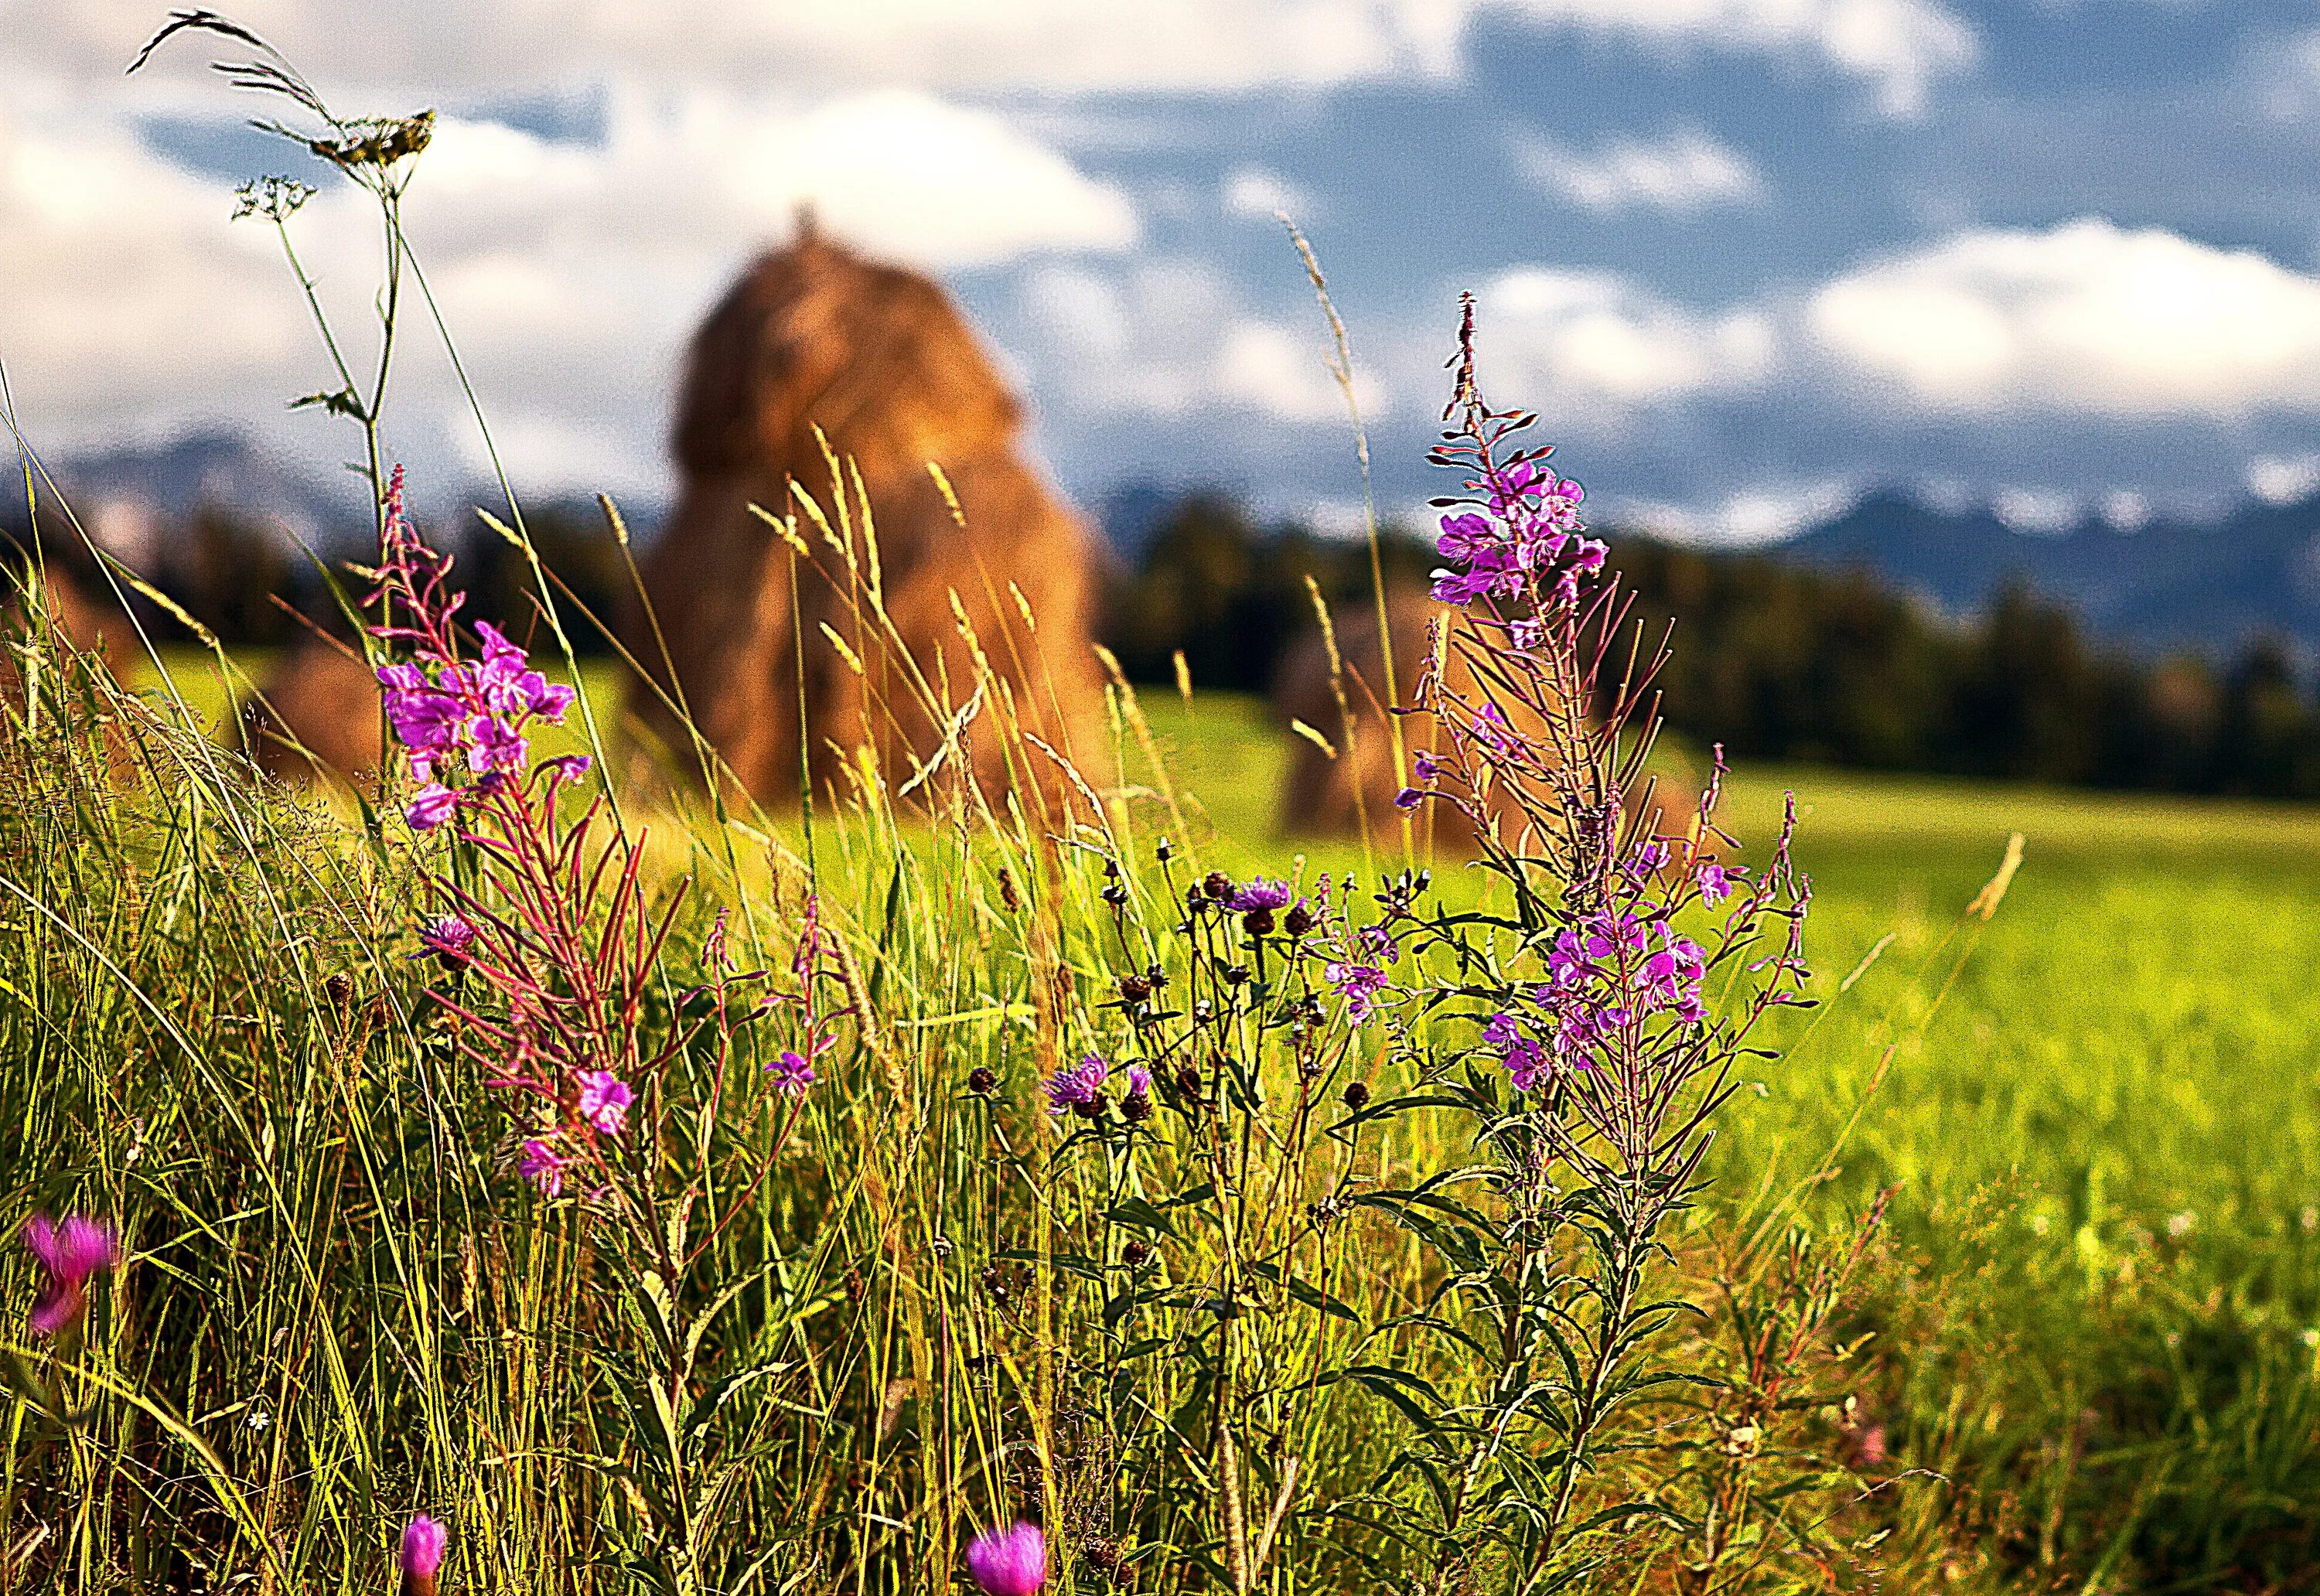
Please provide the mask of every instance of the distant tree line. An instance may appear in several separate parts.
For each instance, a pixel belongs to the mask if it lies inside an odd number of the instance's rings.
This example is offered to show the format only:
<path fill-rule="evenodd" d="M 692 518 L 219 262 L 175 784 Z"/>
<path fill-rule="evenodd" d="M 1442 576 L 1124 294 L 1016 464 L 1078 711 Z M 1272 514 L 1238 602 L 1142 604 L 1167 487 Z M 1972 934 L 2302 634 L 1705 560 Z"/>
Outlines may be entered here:
<path fill-rule="evenodd" d="M 1670 727 L 1695 741 L 1721 740 L 1732 756 L 2111 788 L 2320 799 L 2320 712 L 2282 642 L 2259 638 L 2220 661 L 2180 656 L 2153 660 L 2090 639 L 2069 611 L 2017 586 L 2002 591 L 1971 621 L 1943 618 L 1871 573 L 1802 567 L 1770 553 L 1714 553 L 1613 535 L 1614 560 L 1633 599 L 1629 620 L 1654 637 L 1672 621 L 1678 644 L 1660 683 Z M 1133 552 L 1108 561 L 1101 634 L 1136 681 L 1171 684 L 1179 650 L 1197 687 L 1264 693 L 1291 640 L 1315 622 L 1309 576 L 1338 616 L 1366 612 L 1372 575 L 1365 545 L 1292 524 L 1261 526 L 1230 496 L 1196 493 L 1168 508 Z M 275 532 L 224 509 L 203 508 L 159 541 L 158 569 L 143 574 L 231 647 L 281 647 L 304 628 L 274 595 L 324 628 L 343 630 L 318 571 Z M 526 516 L 535 547 L 559 579 L 567 630 L 582 654 L 612 649 L 572 601 L 612 624 L 631 592 L 625 559 L 594 505 L 544 504 Z M 534 576 L 521 553 L 478 523 L 466 537 L 461 562 L 472 613 L 525 621 L 536 612 Z M 1379 550 L 1389 584 L 1422 584 L 1436 560 L 1427 541 L 1390 530 Z M 84 551 L 50 525 L 48 556 L 95 598 L 106 587 Z M 135 599 L 140 618 L 164 641 L 186 635 L 162 611 Z M 22 513 L 0 519 L 0 534 L 23 555 Z"/>
<path fill-rule="evenodd" d="M 138 574 L 231 648 L 279 648 L 312 628 L 343 636 L 349 627 L 315 558 L 258 520 L 226 508 L 204 504 L 156 537 L 154 555 Z M 551 503 L 526 511 L 526 529 L 545 567 L 561 582 L 555 594 L 575 650 L 584 655 L 610 654 L 612 642 L 585 615 L 615 626 L 631 586 L 622 553 L 595 506 Z M 469 615 L 500 619 L 513 630 L 527 628 L 538 612 L 538 582 L 523 553 L 477 521 L 449 543 L 456 549 Z M 43 509 L 41 558 L 91 599 L 111 603 L 113 593 L 104 570 L 62 517 Z M 159 642 L 184 641 L 190 634 L 162 608 L 131 592 L 128 607 Z M 32 554 L 25 518 L 19 509 L 0 515 L 0 558 L 21 567 Z M 365 584 L 345 568 L 343 547 L 335 545 L 328 567 L 343 592 L 358 600 Z"/>
<path fill-rule="evenodd" d="M 1660 682 L 1670 727 L 1696 741 L 1721 740 L 1735 758 L 1788 760 L 2099 787 L 2320 799 L 2320 712 L 2279 641 L 2258 639 L 2219 663 L 2186 656 L 2153 660 L 2090 639 L 2070 612 L 2016 586 L 2002 591 L 1971 621 L 1943 618 L 1867 571 L 1830 571 L 1795 565 L 1772 553 L 1711 553 L 1614 534 L 1614 560 L 1633 599 L 1629 620 L 1654 639 L 1672 622 L 1678 645 Z M 1368 600 L 1370 563 L 1363 545 L 1292 527 L 1261 528 L 1228 498 L 1200 494 L 1181 502 L 1110 575 L 1104 634 L 1135 679 L 1168 683 L 1180 648 L 1196 684 L 1215 690 L 1266 691 L 1287 644 L 1312 621 L 1309 573 L 1339 614 Z M 1436 561 L 1424 541 L 1395 532 L 1381 549 L 1389 581 L 1420 582 Z"/>

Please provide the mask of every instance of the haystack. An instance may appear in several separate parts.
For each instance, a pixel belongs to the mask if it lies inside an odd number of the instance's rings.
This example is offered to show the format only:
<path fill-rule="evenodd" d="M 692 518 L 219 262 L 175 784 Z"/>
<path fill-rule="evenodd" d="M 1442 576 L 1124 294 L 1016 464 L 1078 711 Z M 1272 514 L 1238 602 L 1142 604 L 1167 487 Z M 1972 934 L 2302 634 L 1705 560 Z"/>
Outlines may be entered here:
<path fill-rule="evenodd" d="M 1332 744 L 1333 757 L 1301 733 L 1289 732 L 1291 757 L 1279 809 L 1282 828 L 1294 833 L 1347 834 L 1359 830 L 1364 813 L 1374 835 L 1398 837 L 1393 800 L 1400 786 L 1387 711 L 1410 703 L 1429 649 L 1429 621 L 1450 614 L 1420 590 L 1407 587 L 1388 594 L 1395 680 L 1389 693 L 1373 605 L 1364 601 L 1353 612 L 1334 614 L 1346 704 L 1340 708 L 1325 641 L 1318 628 L 1302 636 L 1284 656 L 1273 694 L 1276 720 L 1285 729 L 1300 721 Z M 1697 788 L 1672 761 L 1655 761 L 1651 778 L 1654 830 L 1669 835 L 1689 835 L 1697 806 Z M 1471 853 L 1477 844 L 1470 826 L 1446 803 L 1420 809 L 1421 818 L 1430 812 L 1436 847 Z M 1416 751 L 1438 746 L 1432 716 L 1415 712 L 1399 716 L 1405 749 Z M 1483 694 L 1454 648 L 1445 654 L 1445 681 L 1472 703 Z M 1502 799 L 1492 804 L 1503 836 L 1512 841 L 1525 820 L 1517 805 Z M 1536 738 L 1542 730 L 1535 715 L 1511 715 L 1516 732 Z M 1345 731 L 1348 711 L 1353 723 L 1350 739 Z"/>
<path fill-rule="evenodd" d="M 244 704 L 242 723 L 246 745 L 260 769 L 285 781 L 310 782 L 319 775 L 346 779 L 367 791 L 374 789 L 382 765 L 381 703 L 376 676 L 357 653 L 309 636 L 289 646 L 276 657 L 261 684 L 259 695 Z"/>
<path fill-rule="evenodd" d="M 50 707 L 43 712 L 95 716 L 103 721 L 104 752 L 113 778 L 126 781 L 132 769 L 130 744 L 117 720 L 115 696 L 106 679 L 113 669 L 138 657 L 139 637 L 128 614 L 116 604 L 94 600 L 62 562 L 51 558 L 41 567 L 22 567 L 0 574 L 0 736 L 11 736 L 33 715 L 24 660 L 36 648 L 44 661 Z"/>
<path fill-rule="evenodd" d="M 681 501 L 643 567 L 651 616 L 632 615 L 626 629 L 630 650 L 656 679 L 637 690 L 635 706 L 678 772 L 701 769 L 692 732 L 661 696 L 677 700 L 739 788 L 767 805 L 796 797 L 802 739 L 817 790 L 865 747 L 897 786 L 945 742 L 945 703 L 965 707 L 976 690 L 976 665 L 954 617 L 954 593 L 1022 725 L 1060 748 L 1101 699 L 1090 639 L 1092 540 L 1085 527 L 1020 455 L 1021 410 L 968 326 L 941 290 L 921 276 L 863 259 L 806 227 L 792 245 L 759 258 L 713 310 L 693 343 L 672 441 L 682 476 Z M 839 497 L 816 428 L 846 467 L 847 503 L 866 497 L 871 518 L 850 514 L 851 563 L 790 494 L 793 482 L 840 528 Z M 1001 786 L 1005 724 L 991 694 L 963 739 L 978 780 Z M 778 514 L 796 505 L 809 560 L 751 511 L 753 503 Z M 893 648 L 867 599 L 874 582 L 901 646 Z M 958 501 L 958 519 L 927 467 L 939 465 Z"/>

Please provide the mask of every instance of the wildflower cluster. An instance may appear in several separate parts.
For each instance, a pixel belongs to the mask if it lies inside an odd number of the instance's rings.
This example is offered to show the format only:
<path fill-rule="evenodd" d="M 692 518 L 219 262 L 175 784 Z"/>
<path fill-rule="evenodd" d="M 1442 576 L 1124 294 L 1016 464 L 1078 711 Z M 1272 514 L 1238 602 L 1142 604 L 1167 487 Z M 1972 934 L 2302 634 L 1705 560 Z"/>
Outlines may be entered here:
<path fill-rule="evenodd" d="M 419 786 L 403 811 L 414 831 L 449 833 L 467 862 L 425 874 L 443 909 L 416 929 L 421 950 L 450 977 L 435 997 L 457 1021 L 459 1045 L 489 1084 L 517 1102 L 510 1163 L 543 1198 L 561 1198 L 577 1179 L 594 1197 L 615 1192 L 622 1169 L 643 1170 L 642 1150 L 625 1159 L 643 1089 L 705 1030 L 714 1029 L 720 1061 L 736 1029 L 770 1011 L 771 996 L 734 1012 L 721 920 L 710 946 L 709 1011 L 648 1042 L 647 1010 L 659 957 L 682 901 L 682 885 L 657 917 L 647 913 L 639 849 L 609 820 L 601 792 L 566 816 L 562 801 L 591 768 L 585 754 L 531 759 L 531 739 L 538 726 L 559 722 L 575 700 L 572 688 L 548 680 L 495 625 L 476 621 L 472 656 L 459 624 L 466 597 L 449 583 L 453 558 L 427 546 L 403 512 L 403 474 L 396 468 L 387 494 L 381 562 L 369 602 L 385 616 L 371 630 L 397 657 L 377 668 L 386 721 Z M 806 1051 L 784 1050 L 765 1066 L 779 1095 L 793 1103 L 815 1079 L 811 1060 L 832 1042 L 831 1014 L 815 999 L 824 941 L 810 903 L 796 959 Z M 626 1192 L 633 1217 L 640 1217 L 647 1193 Z"/>
<path fill-rule="evenodd" d="M 1106 1225 L 1144 1223 L 1134 1238 L 1083 1238 L 1078 1256 L 1105 1274 L 1105 1325 L 1121 1347 L 1187 1346 L 1211 1418 L 1207 1445 L 1222 1492 L 1213 1534 L 1235 1588 L 1260 1585 L 1269 1542 L 1242 1490 L 1241 1436 L 1294 1432 L 1302 1387 L 1236 1405 L 1261 1328 L 1243 1328 L 1242 1303 L 1332 1316 L 1349 1214 L 1373 1209 L 1439 1250 L 1445 1286 L 1429 1321 L 1483 1357 L 1457 1392 L 1443 1392 L 1406 1450 L 1436 1488 L 1409 1495 L 1402 1535 L 1443 1548 L 1429 1591 L 1477 1585 L 1471 1549 L 1487 1539 L 1523 1588 L 1550 1588 L 1571 1569 L 1578 1498 L 1618 1408 L 1664 1377 L 1644 1368 L 1672 1314 L 1644 1283 L 1665 1251 L 1662 1227 L 1693 1197 L 1710 1123 L 1763 1014 L 1801 999 L 1807 884 L 1790 861 L 1791 819 L 1769 855 L 1745 866 L 1717 821 L 1721 757 L 1696 808 L 1669 814 L 1645 770 L 1655 723 L 1645 695 L 1664 653 L 1611 646 L 1625 612 L 1600 541 L 1585 535 L 1581 490 L 1518 439 L 1532 418 L 1482 405 L 1464 340 L 1458 389 L 1438 462 L 1460 470 L 1462 487 L 1444 506 L 1434 596 L 1452 607 L 1405 713 L 1423 735 L 1400 803 L 1458 811 L 1505 893 L 1496 908 L 1460 914 L 1432 902 L 1424 873 L 1386 879 L 1364 904 L 1351 877 L 1210 875 L 1181 884 L 1160 848 L 1179 956 L 1156 959 L 1125 931 L 1135 901 L 1114 858 L 1104 870 L 1128 969 L 1115 978 L 1126 1035 L 1045 1080 L 1046 1109 L 1096 1179 Z M 1445 1106 L 1470 1115 L 1496 1213 L 1448 1195 L 1473 1167 L 1418 1175 L 1406 1191 L 1356 1174 L 1365 1126 Z M 1196 1284 L 1168 1279 L 1165 1211 L 1204 1204 L 1222 1250 Z M 1171 1302 L 1215 1313 L 1205 1330 L 1148 1325 L 1142 1317 Z M 1371 1084 L 1400 1061 L 1424 1089 L 1384 1097 Z M 1163 997 L 1170 966 L 1183 970 L 1181 998 Z M 1613 679 L 1603 662 L 1630 656 L 1641 663 Z M 1342 1379 L 1392 1383 L 1357 1364 Z M 1405 1387 L 1390 1399 L 1407 1416 L 1418 1401 Z M 1172 1113 L 1141 1128 L 1153 1096 Z"/>
<path fill-rule="evenodd" d="M 403 513 L 403 474 L 397 467 L 388 490 L 382 566 L 370 603 L 401 598 L 404 619 L 371 629 L 382 640 L 407 645 L 412 657 L 376 667 L 387 725 L 421 786 L 404 807 L 405 818 L 414 830 L 430 830 L 451 821 L 460 807 L 495 795 L 523 775 L 530 751 L 528 730 L 534 721 L 559 723 L 574 700 L 574 690 L 531 667 L 525 652 L 489 621 L 476 621 L 480 657 L 463 661 L 456 621 L 466 595 L 444 590 L 452 559 L 424 544 Z M 575 755 L 544 762 L 533 775 L 553 783 L 585 775 L 588 756 Z"/>

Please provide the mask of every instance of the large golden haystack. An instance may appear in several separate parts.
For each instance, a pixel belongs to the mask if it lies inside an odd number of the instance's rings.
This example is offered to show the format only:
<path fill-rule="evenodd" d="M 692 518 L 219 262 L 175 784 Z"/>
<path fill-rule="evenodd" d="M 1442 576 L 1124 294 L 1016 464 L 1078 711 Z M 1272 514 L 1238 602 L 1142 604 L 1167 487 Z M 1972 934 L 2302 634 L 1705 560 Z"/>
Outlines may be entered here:
<path fill-rule="evenodd" d="M 716 306 L 693 340 L 673 435 L 682 497 L 643 567 L 651 617 L 630 617 L 630 649 L 684 710 L 738 785 L 762 803 L 794 799 L 801 776 L 801 721 L 817 788 L 865 746 L 897 784 L 943 743 L 945 715 L 928 698 L 964 706 L 975 690 L 976 668 L 953 614 L 954 592 L 1024 726 L 1059 748 L 1101 698 L 1090 639 L 1090 533 L 1020 454 L 1020 409 L 959 313 L 926 277 L 864 259 L 805 228 L 790 246 L 760 258 Z M 801 512 L 810 563 L 749 507 L 784 513 L 794 482 L 838 525 L 838 493 L 817 427 L 869 503 L 875 545 L 855 513 L 852 563 Z M 643 685 L 636 706 L 677 770 L 700 769 L 691 733 L 651 685 Z M 987 703 L 965 738 L 979 779 L 999 785 L 1006 716 Z M 865 600 L 874 578 L 902 649 L 893 649 Z M 963 527 L 927 467 L 939 465 L 959 501 Z"/>
<path fill-rule="evenodd" d="M 1344 834 L 1358 830 L 1364 814 L 1374 835 L 1398 838 L 1393 799 L 1400 787 L 1387 711 L 1411 703 L 1430 648 L 1429 622 L 1451 613 L 1418 588 L 1402 588 L 1389 594 L 1387 609 L 1393 654 L 1394 685 L 1388 689 L 1373 604 L 1333 617 L 1343 673 L 1334 685 L 1326 641 L 1317 628 L 1291 645 L 1277 675 L 1273 696 L 1276 718 L 1284 730 L 1296 720 L 1320 732 L 1333 746 L 1335 758 L 1301 734 L 1288 732 L 1291 755 L 1280 806 L 1281 825 L 1291 832 Z M 1654 829 L 1665 835 L 1690 835 L 1697 806 L 1697 790 L 1678 769 L 1655 765 L 1650 783 Z M 1432 803 L 1418 811 L 1422 830 L 1429 814 L 1436 848 L 1471 854 L 1477 843 L 1470 825 L 1448 804 Z M 1445 649 L 1445 682 L 1469 703 L 1482 702 L 1482 687 L 1455 648 Z M 1438 746 L 1431 714 L 1399 715 L 1405 749 L 1417 751 Z M 1505 839 L 1514 842 L 1525 820 L 1516 804 L 1500 797 L 1491 806 Z M 1536 715 L 1518 711 L 1509 718 L 1515 733 L 1541 741 L 1543 728 Z M 1350 740 L 1344 730 L 1348 710 L 1354 725 Z M 1341 710 L 1337 693 L 1340 683 L 1346 701 Z"/>

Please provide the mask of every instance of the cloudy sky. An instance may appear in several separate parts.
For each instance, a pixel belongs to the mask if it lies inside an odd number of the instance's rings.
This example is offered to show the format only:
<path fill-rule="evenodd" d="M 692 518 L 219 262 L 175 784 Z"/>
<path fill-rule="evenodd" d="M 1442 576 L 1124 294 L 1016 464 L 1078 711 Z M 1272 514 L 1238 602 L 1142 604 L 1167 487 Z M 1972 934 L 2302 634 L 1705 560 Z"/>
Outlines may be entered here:
<path fill-rule="evenodd" d="M 1312 236 L 1349 323 L 1386 507 L 1417 503 L 1460 289 L 1479 295 L 1490 391 L 1537 410 L 1597 498 L 1708 536 L 1763 537 L 1879 483 L 1999 503 L 2025 526 L 2294 495 L 2320 483 L 2320 18 L 2312 0 L 959 0 L 248 1 L 231 12 L 279 43 L 343 113 L 439 109 L 442 127 L 411 189 L 408 226 L 521 487 L 665 495 L 664 427 L 676 351 L 720 286 L 811 197 L 830 231 L 940 274 L 962 296 L 1037 406 L 1036 448 L 1083 503 L 1131 481 L 1226 484 L 1278 512 L 1343 516 L 1360 491 L 1321 317 L 1273 213 L 1285 207 Z M 202 71 L 215 41 L 181 38 L 148 73 L 121 70 L 162 11 L 124 0 L 0 0 L 0 350 L 29 434 L 57 454 L 231 424 L 317 467 L 346 450 L 341 423 L 282 408 L 328 374 L 271 231 L 231 218 L 238 182 L 287 170 L 323 186 L 291 231 L 328 304 L 358 325 L 378 249 L 360 196 L 242 124 L 259 107 Z M 421 339 L 396 389 L 394 446 L 432 482 L 471 481 L 483 455 L 445 361 Z"/>

